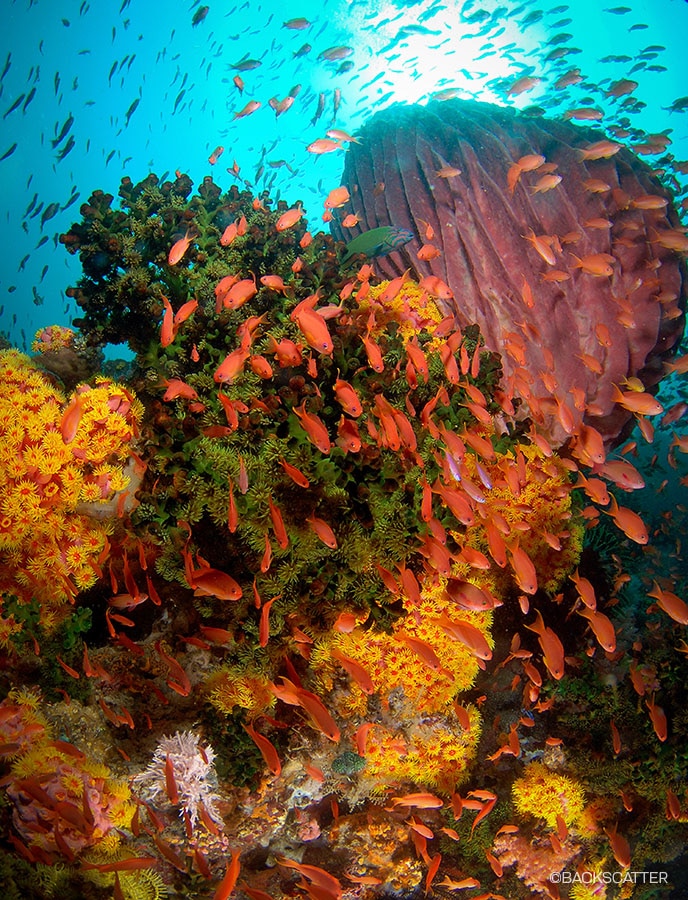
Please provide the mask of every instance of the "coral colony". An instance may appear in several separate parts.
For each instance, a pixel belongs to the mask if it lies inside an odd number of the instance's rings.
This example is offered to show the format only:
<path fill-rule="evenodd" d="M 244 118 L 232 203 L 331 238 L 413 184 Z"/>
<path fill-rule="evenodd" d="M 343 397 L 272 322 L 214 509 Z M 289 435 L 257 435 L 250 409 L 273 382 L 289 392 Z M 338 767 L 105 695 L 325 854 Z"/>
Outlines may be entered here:
<path fill-rule="evenodd" d="M 512 335 L 508 363 L 472 322 L 457 322 L 461 288 L 410 266 L 379 276 L 411 250 L 416 231 L 373 222 L 352 247 L 307 229 L 303 207 L 204 180 L 196 194 L 187 175 L 122 182 L 119 199 L 96 190 L 61 243 L 80 258 L 84 276 L 69 290 L 82 309 L 76 332 L 49 326 L 37 335 L 32 358 L 10 349 L 0 352 L 0 570 L 3 700 L 0 704 L 3 810 L 0 879 L 29 897 L 302 897 L 318 899 L 447 896 L 515 899 L 561 896 L 552 876 L 567 871 L 622 873 L 674 859 L 686 835 L 686 605 L 661 575 L 643 588 L 633 558 L 649 538 L 645 522 L 624 499 L 644 483 L 629 459 L 611 453 L 582 405 L 570 410 L 540 364 L 532 374 Z M 646 431 L 661 407 L 634 373 L 616 400 Z M 99 373 L 101 348 L 107 343 L 128 343 L 135 359 L 112 377 Z M 518 192 L 539 165 L 512 157 L 498 177 Z M 334 190 L 325 207 L 343 215 L 353 207 L 353 185 Z M 572 898 L 632 896 L 609 885 L 575 886 Z M 509 313 L 528 326 L 530 295 Z M 420 243 L 437 251 L 429 219 Z M 670 269 L 679 257 L 663 243 L 662 257 Z M 578 281 L 602 277 L 583 268 Z M 653 229 L 670 228 L 653 212 Z M 687 449 L 677 437 L 673 457 Z"/>

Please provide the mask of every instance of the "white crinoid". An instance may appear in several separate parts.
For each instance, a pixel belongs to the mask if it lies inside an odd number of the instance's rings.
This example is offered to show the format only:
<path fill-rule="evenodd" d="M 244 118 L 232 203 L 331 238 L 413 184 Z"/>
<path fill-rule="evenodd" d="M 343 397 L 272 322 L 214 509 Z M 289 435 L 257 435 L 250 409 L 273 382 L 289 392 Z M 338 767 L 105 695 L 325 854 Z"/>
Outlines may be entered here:
<path fill-rule="evenodd" d="M 222 820 L 215 804 L 219 797 L 217 793 L 217 777 L 214 765 L 215 753 L 209 744 L 201 748 L 199 736 L 188 730 L 178 731 L 171 737 L 164 736 L 156 748 L 151 762 L 144 771 L 134 777 L 133 784 L 145 798 L 155 802 L 162 796 L 170 803 L 167 789 L 166 766 L 167 758 L 171 761 L 179 799 L 180 815 L 187 811 L 192 827 L 197 823 L 201 803 L 209 816 L 220 824 Z"/>

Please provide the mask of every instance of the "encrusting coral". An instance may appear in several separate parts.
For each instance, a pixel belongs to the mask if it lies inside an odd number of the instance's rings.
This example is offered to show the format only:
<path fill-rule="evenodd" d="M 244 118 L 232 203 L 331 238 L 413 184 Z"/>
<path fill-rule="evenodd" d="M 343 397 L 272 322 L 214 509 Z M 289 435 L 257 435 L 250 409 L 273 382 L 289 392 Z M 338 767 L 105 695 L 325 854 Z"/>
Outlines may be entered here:
<path fill-rule="evenodd" d="M 568 827 L 574 827 L 583 815 L 585 804 L 585 796 L 582 786 L 569 777 L 550 770 L 541 762 L 532 762 L 525 769 L 523 776 L 514 782 L 512 789 L 515 806 L 520 814 L 542 818 L 552 828 L 557 828 L 557 818 L 561 817 Z"/>
<path fill-rule="evenodd" d="M 41 622 L 48 630 L 58 622 L 78 592 L 93 585 L 101 575 L 100 567 L 107 551 L 109 526 L 80 512 L 104 509 L 118 496 L 122 501 L 130 479 L 124 468 L 132 453 L 132 442 L 143 408 L 127 389 L 105 378 L 97 379 L 94 387 L 82 383 L 68 402 L 26 355 L 11 350 L 0 353 L 0 378 L 4 386 L 0 404 L 0 596 L 15 595 L 22 604 L 36 597 L 41 603 Z"/>

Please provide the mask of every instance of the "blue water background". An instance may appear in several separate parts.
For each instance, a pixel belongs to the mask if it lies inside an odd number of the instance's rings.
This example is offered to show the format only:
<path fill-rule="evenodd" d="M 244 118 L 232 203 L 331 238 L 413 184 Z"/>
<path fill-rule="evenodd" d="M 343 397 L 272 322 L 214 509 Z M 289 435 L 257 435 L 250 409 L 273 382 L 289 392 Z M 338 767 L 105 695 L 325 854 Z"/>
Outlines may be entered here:
<path fill-rule="evenodd" d="M 11 63 L 0 85 L 0 157 L 16 143 L 16 150 L 0 164 L 1 205 L 0 329 L 25 350 L 37 329 L 52 323 L 68 324 L 79 311 L 63 292 L 80 277 L 79 263 L 58 242 L 58 235 L 80 218 L 79 207 L 97 187 L 116 196 L 123 175 L 137 182 L 150 173 L 187 172 L 197 185 L 209 173 L 226 190 L 236 178 L 226 171 L 237 161 L 241 179 L 291 203 L 303 200 L 312 230 L 322 225 L 323 199 L 339 182 L 345 150 L 315 157 L 305 147 L 334 125 L 353 133 L 371 114 L 396 102 L 426 102 L 434 91 L 458 86 L 467 97 L 524 107 L 541 104 L 554 116 L 591 98 L 606 110 L 610 125 L 624 115 L 618 100 L 609 100 L 589 86 L 607 87 L 611 81 L 628 76 L 640 82 L 634 96 L 646 106 L 629 116 L 634 126 L 651 133 L 671 129 L 671 152 L 679 159 L 688 159 L 688 113 L 670 113 L 665 108 L 688 91 L 684 39 L 688 31 L 688 5 L 682 0 L 627 1 L 622 4 L 632 11 L 616 15 L 591 2 L 560 3 L 468 2 L 464 3 L 324 2 L 210 3 L 207 17 L 194 28 L 191 19 L 201 4 L 170 2 L 162 5 L 140 0 L 63 1 L 17 0 L 5 4 L 0 39 L 0 70 Z M 530 73 L 544 78 L 534 90 L 509 99 L 495 81 L 513 78 Z M 586 84 L 555 92 L 552 85 L 558 76 L 573 65 L 582 68 Z M 282 100 L 297 83 L 302 87 L 291 109 L 277 118 L 267 101 L 272 97 Z M 562 61 L 544 64 L 545 55 L 558 45 L 576 49 Z M 354 49 L 345 60 L 328 61 L 319 55 L 338 45 Z M 313 24 L 303 31 L 285 28 L 284 21 L 303 16 Z M 259 100 L 262 106 L 250 116 L 233 119 L 249 100 Z M 260 61 L 260 66 L 244 72 L 231 68 L 246 56 Z M 51 146 L 70 114 L 75 121 L 57 148 Z M 214 168 L 207 159 L 218 144 L 226 149 Z M 320 92 L 325 94 L 325 112 L 313 125 Z M 54 202 L 61 211 L 41 224 L 43 213 Z M 72 137 L 75 145 L 61 161 L 56 157 Z M 241 95 L 232 80 L 239 73 L 246 88 Z M 341 92 L 340 110 L 334 115 L 335 91 Z M 7 112 L 21 94 L 27 95 L 15 111 Z M 294 56 L 305 43 L 313 48 L 303 56 Z M 36 205 L 28 217 L 25 211 L 36 194 Z M 601 62 L 609 55 L 631 59 Z M 568 39 L 547 43 L 563 33 Z"/>

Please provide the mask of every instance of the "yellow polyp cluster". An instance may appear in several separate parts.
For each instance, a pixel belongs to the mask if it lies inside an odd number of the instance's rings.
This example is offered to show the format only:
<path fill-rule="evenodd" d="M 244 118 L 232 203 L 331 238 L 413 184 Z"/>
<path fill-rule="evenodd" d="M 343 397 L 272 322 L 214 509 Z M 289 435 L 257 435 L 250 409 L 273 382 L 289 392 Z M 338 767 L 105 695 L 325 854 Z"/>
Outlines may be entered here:
<path fill-rule="evenodd" d="M 52 352 L 67 348 L 72 346 L 75 338 L 75 332 L 71 329 L 65 326 L 51 325 L 36 332 L 31 348 L 34 353 L 48 352 Z"/>
<path fill-rule="evenodd" d="M 548 826 L 553 828 L 557 827 L 557 816 L 561 816 L 568 827 L 575 826 L 583 815 L 585 807 L 584 791 L 581 785 L 569 777 L 553 772 L 540 762 L 533 762 L 526 766 L 523 776 L 514 782 L 512 792 L 515 807 L 521 815 L 528 815 L 544 819 Z"/>
<path fill-rule="evenodd" d="M 375 783 L 374 792 L 396 782 L 409 781 L 448 792 L 454 789 L 473 758 L 480 732 L 480 716 L 476 709 L 470 709 L 470 729 L 463 729 L 457 720 L 453 705 L 454 697 L 472 687 L 479 668 L 478 660 L 463 643 L 448 636 L 438 622 L 442 615 L 468 622 L 482 632 L 489 646 L 494 646 L 491 635 L 492 611 L 458 610 L 445 592 L 446 578 L 422 586 L 419 601 L 402 598 L 407 615 L 396 623 L 391 635 L 374 629 L 365 631 L 359 627 L 348 633 L 331 632 L 315 646 L 309 663 L 317 676 L 319 693 L 328 695 L 328 705 L 347 720 L 368 718 L 368 696 L 354 678 L 345 674 L 338 653 L 357 663 L 368 673 L 383 710 L 382 719 L 367 735 L 365 777 Z M 420 641 L 436 655 L 428 660 L 409 644 L 407 638 Z M 348 688 L 335 690 L 343 674 Z"/>
<path fill-rule="evenodd" d="M 577 874 L 581 879 L 571 886 L 569 896 L 572 900 L 606 900 L 608 895 L 607 886 L 604 881 L 604 873 L 610 869 L 608 859 L 604 858 L 591 865 L 578 869 Z"/>
<path fill-rule="evenodd" d="M 107 766 L 86 756 L 75 746 L 65 741 L 56 741 L 51 728 L 40 711 L 41 698 L 39 692 L 13 690 L 0 705 L 0 736 L 4 747 L 18 745 L 10 771 L 4 782 L 8 798 L 14 806 L 12 824 L 27 844 L 51 853 L 62 852 L 52 824 L 56 823 L 62 838 L 72 853 L 95 845 L 114 828 L 129 828 L 136 808 L 128 783 L 115 779 Z M 58 803 L 66 804 L 73 811 L 66 819 L 55 811 Z M 77 822 L 72 816 L 83 817 L 85 808 L 89 811 L 90 821 Z"/>
<path fill-rule="evenodd" d="M 465 465 L 476 485 L 480 486 L 486 501 L 479 505 L 477 523 L 466 530 L 464 542 L 489 555 L 484 523 L 497 514 L 505 520 L 511 532 L 503 538 L 509 549 L 517 543 L 530 557 L 536 570 L 539 588 L 554 594 L 577 564 L 581 553 L 584 529 L 583 523 L 573 515 L 571 497 L 572 484 L 569 478 L 569 471 L 558 456 L 547 457 L 534 445 L 521 445 L 519 449 L 523 456 L 525 477 L 519 491 L 513 490 L 518 469 L 514 453 L 498 454 L 494 464 L 481 459 L 480 464 L 492 487 L 485 488 L 480 479 L 474 454 L 466 453 Z M 495 573 L 500 594 L 508 588 L 504 578 Z M 561 549 L 551 546 L 558 541 Z"/>
<path fill-rule="evenodd" d="M 225 666 L 212 673 L 206 682 L 206 688 L 209 692 L 210 703 L 223 714 L 230 715 L 238 708 L 248 711 L 250 718 L 264 712 L 275 704 L 275 695 L 271 692 L 268 678 L 258 672 L 246 672 L 234 666 Z"/>
<path fill-rule="evenodd" d="M 349 633 L 332 632 L 317 645 L 311 657 L 311 665 L 325 688 L 330 690 L 334 673 L 341 670 L 341 666 L 331 654 L 336 651 L 360 664 L 368 673 L 376 690 L 385 701 L 393 691 L 403 691 L 403 703 L 411 717 L 415 710 L 425 714 L 443 712 L 449 708 L 454 697 L 472 686 L 478 671 L 478 661 L 465 645 L 447 635 L 436 621 L 444 614 L 456 618 L 456 606 L 445 594 L 446 579 L 438 578 L 437 583 L 422 587 L 419 604 L 404 597 L 404 606 L 408 614 L 397 622 L 391 635 L 374 629 L 366 630 L 357 628 Z M 360 686 L 351 678 L 348 696 L 339 702 L 341 715 L 365 714 L 366 696 Z M 476 627 L 484 634 L 489 646 L 493 645 L 490 631 L 493 614 L 491 610 L 477 611 L 461 610 L 460 618 Z M 418 639 L 431 647 L 441 666 L 438 671 L 406 642 L 405 638 Z"/>
<path fill-rule="evenodd" d="M 432 332 L 442 319 L 443 315 L 431 297 L 414 281 L 407 279 L 398 292 L 391 300 L 379 300 L 391 282 L 383 281 L 377 285 L 371 286 L 365 299 L 360 302 L 361 309 L 365 310 L 369 306 L 382 304 L 386 314 L 376 314 L 376 324 L 379 326 L 391 321 L 399 323 L 399 333 L 405 342 L 424 329 Z"/>
<path fill-rule="evenodd" d="M 463 729 L 453 713 L 414 722 L 402 731 L 394 731 L 381 725 L 376 725 L 367 733 L 364 756 L 366 760 L 365 777 L 375 780 L 378 792 L 400 782 L 411 782 L 447 794 L 455 790 L 466 774 L 470 763 L 474 758 L 481 732 L 480 715 L 475 707 L 469 707 L 470 729 Z"/>
<path fill-rule="evenodd" d="M 95 387 L 81 384 L 69 402 L 23 354 L 12 350 L 0 352 L 0 383 L 4 386 L 0 398 L 0 596 L 14 595 L 23 604 L 35 597 L 42 605 L 45 628 L 57 623 L 63 608 L 80 591 L 93 585 L 100 575 L 99 562 L 107 549 L 110 526 L 80 513 L 107 506 L 130 483 L 124 464 L 131 455 L 131 444 L 143 407 L 127 390 L 106 378 L 99 378 Z M 6 634 L 12 631 L 12 622 L 6 619 L 0 630 Z"/>

